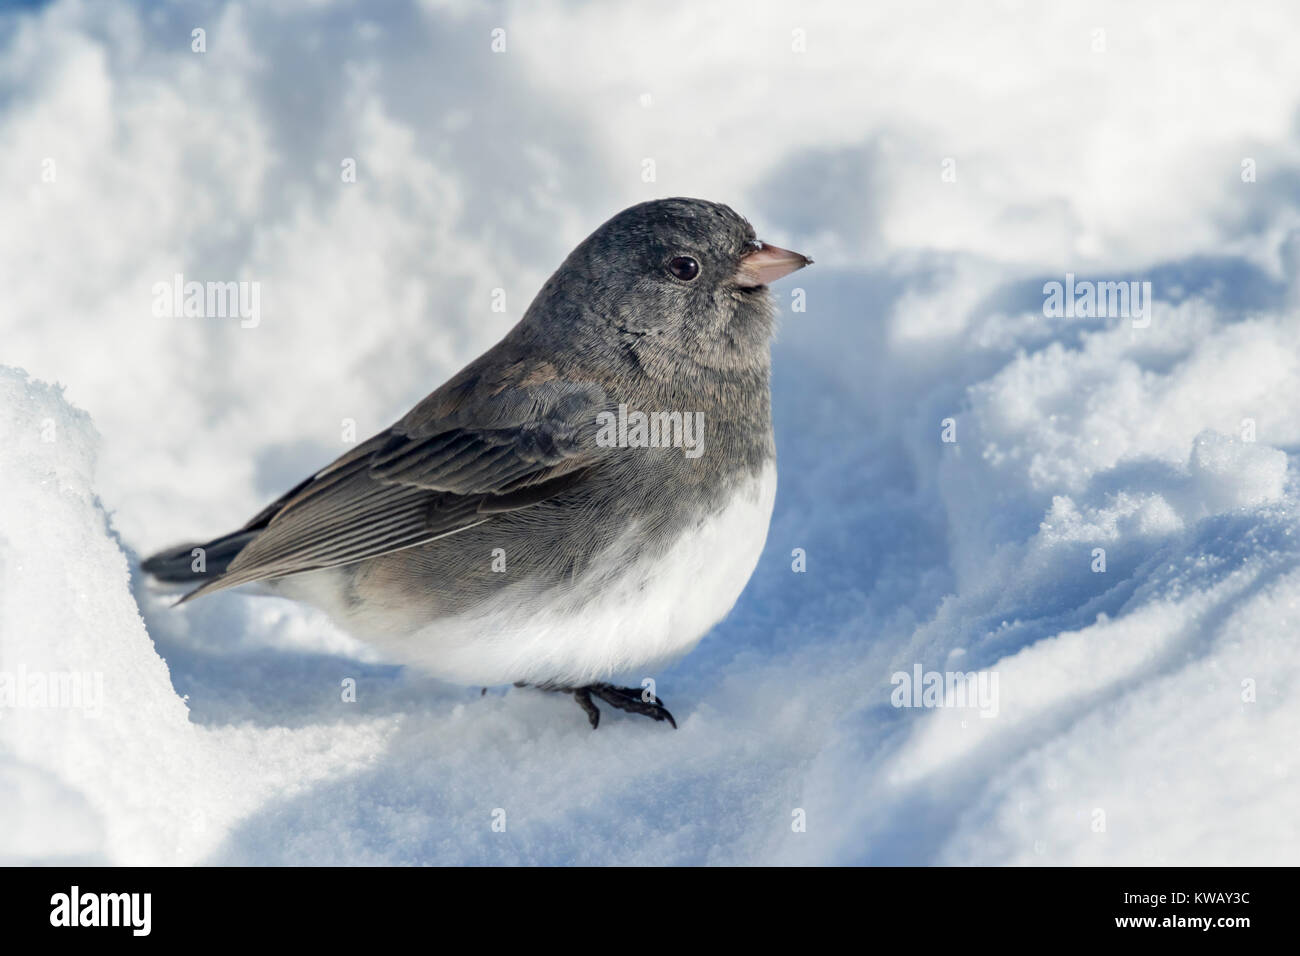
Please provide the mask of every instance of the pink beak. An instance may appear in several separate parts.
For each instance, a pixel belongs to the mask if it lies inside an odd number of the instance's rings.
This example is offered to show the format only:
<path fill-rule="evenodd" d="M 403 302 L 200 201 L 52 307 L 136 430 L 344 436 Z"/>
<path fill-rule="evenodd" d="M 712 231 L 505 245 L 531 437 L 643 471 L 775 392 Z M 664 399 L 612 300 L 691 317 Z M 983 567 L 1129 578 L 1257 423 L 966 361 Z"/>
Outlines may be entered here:
<path fill-rule="evenodd" d="M 756 240 L 754 250 L 743 257 L 734 279 L 741 285 L 747 287 L 765 285 L 813 263 L 812 259 L 804 255 Z"/>

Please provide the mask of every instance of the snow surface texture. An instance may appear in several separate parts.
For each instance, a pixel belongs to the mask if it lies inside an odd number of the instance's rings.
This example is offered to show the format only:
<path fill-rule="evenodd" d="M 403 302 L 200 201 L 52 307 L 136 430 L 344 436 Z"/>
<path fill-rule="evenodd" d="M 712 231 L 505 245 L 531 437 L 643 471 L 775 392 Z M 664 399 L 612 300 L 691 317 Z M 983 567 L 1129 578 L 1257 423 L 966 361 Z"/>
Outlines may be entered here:
<path fill-rule="evenodd" d="M 0 699 L 0 861 L 139 863 L 1300 863 L 1299 417 L 1300 81 L 1296 5 L 1147 4 L 902 6 L 745 4 L 743 17 L 686 3 L 646 14 L 545 4 L 494 7 L 440 1 L 379 12 L 349 4 L 206 5 L 197 12 L 63 1 L 0 21 L 0 544 L 0 683 L 85 677 L 78 706 Z M 685 194 L 731 202 L 771 241 L 815 255 L 818 265 L 777 286 L 784 312 L 774 382 L 781 482 L 767 550 L 737 609 L 690 657 L 655 678 L 681 729 L 610 713 L 594 735 L 573 702 L 531 691 L 452 688 L 384 663 L 308 609 L 231 593 L 173 610 L 139 580 L 139 554 L 231 528 L 300 477 L 381 427 L 502 334 L 569 248 L 613 212 L 640 199 Z M 261 283 L 261 322 L 153 316 L 152 287 L 173 277 Z M 1043 286 L 1066 277 L 1151 282 L 1151 319 L 1046 317 Z M 922 670 L 997 675 L 995 708 L 893 707 L 892 674 Z M 207 53 L 191 52 L 193 28 L 205 28 Z"/>

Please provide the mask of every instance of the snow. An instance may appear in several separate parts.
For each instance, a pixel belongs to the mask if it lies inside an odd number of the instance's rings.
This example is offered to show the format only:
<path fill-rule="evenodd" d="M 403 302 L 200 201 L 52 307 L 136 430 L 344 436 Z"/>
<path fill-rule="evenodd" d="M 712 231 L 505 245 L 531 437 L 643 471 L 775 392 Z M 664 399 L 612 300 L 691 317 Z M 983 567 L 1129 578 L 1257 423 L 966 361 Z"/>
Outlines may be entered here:
<path fill-rule="evenodd" d="M 1299 194 L 1300 65 L 1292 47 L 1300 11 L 1281 3 L 1248 18 L 1213 4 L 963 5 L 927 11 L 747 3 L 743 18 L 686 5 L 655 10 L 434 3 L 373 13 L 344 5 L 212 6 L 205 15 L 66 1 L 0 17 L 0 263 L 0 862 L 9 863 L 1178 863 L 1300 863 L 1300 641 L 1300 484 Z M 738 607 L 689 657 L 654 678 L 680 729 L 610 714 L 594 734 L 573 702 L 528 690 L 456 688 L 391 665 L 308 609 L 280 600 L 225 593 L 176 609 L 140 579 L 137 557 L 161 546 L 230 529 L 284 488 L 386 423 L 505 332 L 567 249 L 612 212 L 641 199 L 679 193 L 732 202 L 769 241 L 814 255 L 817 265 L 776 286 L 784 317 L 773 360 L 780 482 L 768 546 Z M 152 287 L 175 276 L 261 283 L 261 323 L 152 315 Z M 1151 319 L 1045 316 L 1043 285 L 1078 279 L 1151 282 Z M 997 710 L 891 706 L 894 674 L 922 671 L 996 674 Z M 76 678 L 82 695 L 48 707 L 32 696 Z M 193 27 L 207 28 L 208 52 L 190 52 Z M 506 29 L 507 52 L 490 52 L 492 28 Z M 357 159 L 357 183 L 340 181 L 346 157 Z"/>

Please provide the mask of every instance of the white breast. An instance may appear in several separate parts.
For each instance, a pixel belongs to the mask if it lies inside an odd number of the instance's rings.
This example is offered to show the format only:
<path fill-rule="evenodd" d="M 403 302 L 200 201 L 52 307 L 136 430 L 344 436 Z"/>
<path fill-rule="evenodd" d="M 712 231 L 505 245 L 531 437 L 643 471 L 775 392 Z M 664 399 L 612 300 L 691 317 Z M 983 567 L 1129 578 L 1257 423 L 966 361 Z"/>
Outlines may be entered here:
<path fill-rule="evenodd" d="M 577 582 L 567 595 L 540 595 L 512 587 L 470 613 L 438 620 L 404 636 L 358 633 L 397 660 L 451 682 L 487 686 L 518 681 L 579 686 L 623 675 L 635 684 L 659 667 L 686 653 L 732 609 L 753 572 L 764 545 L 776 491 L 776 469 L 772 462 L 725 507 L 682 534 L 665 555 L 652 564 L 636 563 L 615 576 L 608 569 L 622 567 L 617 546 L 592 564 L 594 577 Z"/>

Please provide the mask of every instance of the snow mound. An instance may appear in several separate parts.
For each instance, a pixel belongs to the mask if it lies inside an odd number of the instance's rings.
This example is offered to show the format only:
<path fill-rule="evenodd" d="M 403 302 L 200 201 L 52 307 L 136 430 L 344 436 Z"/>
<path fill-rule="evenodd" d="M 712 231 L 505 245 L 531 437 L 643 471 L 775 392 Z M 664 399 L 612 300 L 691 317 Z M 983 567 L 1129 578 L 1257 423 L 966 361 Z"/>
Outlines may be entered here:
<path fill-rule="evenodd" d="M 274 793 L 289 793 L 307 781 L 363 758 L 370 744 L 366 733 L 331 734 L 327 727 L 291 733 L 234 728 L 217 735 L 193 724 L 147 632 L 131 593 L 128 563 L 95 496 L 93 479 L 98 438 L 87 414 L 66 404 L 57 388 L 30 380 L 23 372 L 0 365 L 0 775 L 5 827 L 0 828 L 0 859 L 9 863 L 50 862 L 181 863 L 202 859 L 229 826 Z"/>

